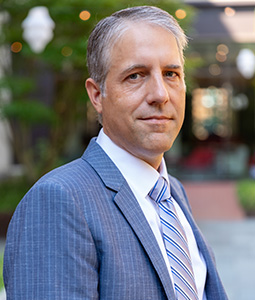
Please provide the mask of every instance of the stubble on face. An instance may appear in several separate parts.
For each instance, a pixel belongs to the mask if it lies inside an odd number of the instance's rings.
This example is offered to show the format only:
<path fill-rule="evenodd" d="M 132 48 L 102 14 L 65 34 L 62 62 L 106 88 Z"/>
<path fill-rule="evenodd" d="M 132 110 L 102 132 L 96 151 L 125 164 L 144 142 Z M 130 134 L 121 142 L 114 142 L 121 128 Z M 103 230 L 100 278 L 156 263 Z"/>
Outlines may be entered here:
<path fill-rule="evenodd" d="M 160 27 L 142 23 L 137 26 L 133 26 L 127 30 L 116 44 L 111 53 L 111 63 L 105 84 L 105 94 L 102 98 L 102 110 L 104 131 L 112 140 L 115 143 L 133 155 L 147 162 L 155 167 L 160 163 L 164 152 L 168 150 L 172 145 L 182 125 L 184 117 L 185 99 L 185 85 L 182 65 L 176 41 L 173 35 Z"/>

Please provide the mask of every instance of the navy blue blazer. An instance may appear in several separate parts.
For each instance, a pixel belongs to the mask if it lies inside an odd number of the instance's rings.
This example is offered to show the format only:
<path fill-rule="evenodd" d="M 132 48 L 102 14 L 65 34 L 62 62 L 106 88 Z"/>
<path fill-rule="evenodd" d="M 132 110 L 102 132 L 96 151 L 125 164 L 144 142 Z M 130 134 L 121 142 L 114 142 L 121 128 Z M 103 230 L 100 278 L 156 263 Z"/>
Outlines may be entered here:
<path fill-rule="evenodd" d="M 137 201 L 121 173 L 102 149 L 93 139 L 82 157 L 47 174 L 39 180 L 25 196 L 17 207 L 9 226 L 7 237 L 4 264 L 4 280 L 8 299 L 23 300 L 63 299 L 142 300 L 175 299 L 170 277 L 162 255 L 153 233 Z M 217 272 L 212 254 L 192 216 L 186 195 L 182 186 L 175 178 L 170 177 L 171 189 L 173 195 L 185 214 L 193 230 L 198 246 L 204 257 L 207 265 L 208 271 L 206 283 L 207 300 L 223 300 L 227 298 Z"/>

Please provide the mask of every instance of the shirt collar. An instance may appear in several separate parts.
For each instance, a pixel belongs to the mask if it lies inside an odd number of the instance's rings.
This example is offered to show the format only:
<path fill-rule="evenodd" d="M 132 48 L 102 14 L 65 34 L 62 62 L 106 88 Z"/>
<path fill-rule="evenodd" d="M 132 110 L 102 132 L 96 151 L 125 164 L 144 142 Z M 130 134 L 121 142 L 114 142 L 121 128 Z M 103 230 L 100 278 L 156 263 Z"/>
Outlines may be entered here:
<path fill-rule="evenodd" d="M 124 177 L 132 189 L 138 190 L 140 194 L 146 197 L 151 189 L 155 184 L 159 176 L 162 176 L 169 182 L 167 170 L 164 158 L 162 160 L 159 168 L 159 172 L 147 163 L 140 159 L 132 155 L 128 152 L 121 148 L 117 145 L 104 133 L 103 129 L 101 129 L 97 138 L 97 142 L 103 149 L 110 158 L 121 172 Z"/>

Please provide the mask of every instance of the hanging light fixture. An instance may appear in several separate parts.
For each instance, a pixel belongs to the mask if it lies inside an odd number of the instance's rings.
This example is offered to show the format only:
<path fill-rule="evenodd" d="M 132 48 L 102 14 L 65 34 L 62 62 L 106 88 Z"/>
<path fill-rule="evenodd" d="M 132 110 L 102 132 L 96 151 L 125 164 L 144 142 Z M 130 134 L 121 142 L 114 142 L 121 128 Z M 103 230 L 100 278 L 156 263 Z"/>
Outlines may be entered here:
<path fill-rule="evenodd" d="M 249 79 L 253 78 L 253 77 L 255 73 L 255 56 L 252 50 L 248 49 L 241 49 L 236 59 L 237 68 L 244 78 Z"/>
<path fill-rule="evenodd" d="M 43 52 L 47 44 L 52 40 L 53 36 L 53 30 L 55 27 L 55 23 L 51 18 L 49 14 L 48 8 L 43 6 L 38 6 L 29 10 L 28 14 L 26 18 L 22 23 L 23 33 L 23 37 L 28 43 L 33 52 L 38 53 Z"/>

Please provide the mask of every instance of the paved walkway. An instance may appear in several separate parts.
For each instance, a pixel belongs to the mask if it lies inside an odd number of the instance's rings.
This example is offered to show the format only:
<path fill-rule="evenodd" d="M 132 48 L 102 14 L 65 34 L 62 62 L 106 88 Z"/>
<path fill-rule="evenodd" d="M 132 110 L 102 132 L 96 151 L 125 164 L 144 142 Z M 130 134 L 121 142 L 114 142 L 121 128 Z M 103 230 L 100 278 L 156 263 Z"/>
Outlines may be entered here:
<path fill-rule="evenodd" d="M 240 206 L 238 202 L 236 191 L 236 186 L 235 182 L 229 181 L 212 181 L 208 182 L 183 182 L 184 186 L 190 202 L 192 208 L 193 214 L 196 220 L 240 220 L 244 218 L 244 213 Z"/>
<path fill-rule="evenodd" d="M 247 219 L 230 221 L 199 221 L 198 224 L 212 248 L 215 254 L 218 270 L 224 286 L 226 290 L 229 300 L 255 300 L 255 218 L 251 219 Z"/>
<path fill-rule="evenodd" d="M 0 291 L 0 300 L 6 300 L 6 294 L 4 290 Z"/>
<path fill-rule="evenodd" d="M 218 270 L 229 298 L 229 300 L 255 300 L 255 218 L 251 219 L 246 219 L 242 209 L 238 203 L 235 182 L 224 181 L 218 182 L 184 182 L 184 186 L 190 201 L 195 219 L 197 220 L 198 224 L 212 248 L 215 254 Z"/>

